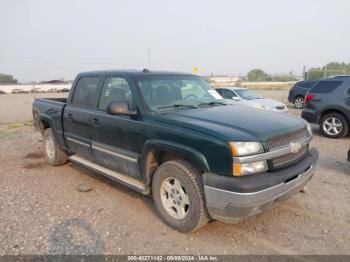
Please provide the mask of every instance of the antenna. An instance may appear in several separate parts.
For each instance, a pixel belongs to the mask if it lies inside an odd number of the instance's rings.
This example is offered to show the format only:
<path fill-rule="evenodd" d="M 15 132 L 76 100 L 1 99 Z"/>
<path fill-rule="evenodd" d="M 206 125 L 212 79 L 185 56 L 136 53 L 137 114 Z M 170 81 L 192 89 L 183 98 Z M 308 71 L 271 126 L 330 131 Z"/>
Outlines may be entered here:
<path fill-rule="evenodd" d="M 148 69 L 151 69 L 151 51 L 149 47 L 148 50 Z"/>

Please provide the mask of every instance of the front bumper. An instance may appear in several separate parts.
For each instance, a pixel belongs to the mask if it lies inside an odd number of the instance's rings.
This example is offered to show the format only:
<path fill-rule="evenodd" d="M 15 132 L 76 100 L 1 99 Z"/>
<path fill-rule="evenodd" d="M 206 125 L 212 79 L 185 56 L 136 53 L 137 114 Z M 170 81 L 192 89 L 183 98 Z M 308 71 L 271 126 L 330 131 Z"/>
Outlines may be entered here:
<path fill-rule="evenodd" d="M 318 151 L 315 149 L 311 149 L 306 157 L 302 161 L 291 167 L 275 172 L 256 175 L 253 181 L 254 176 L 240 177 L 235 178 L 231 177 L 224 177 L 212 174 L 204 174 L 203 180 L 207 207 L 208 211 L 212 218 L 229 223 L 236 223 L 248 217 L 262 212 L 272 207 L 277 203 L 286 200 L 300 191 L 312 177 L 315 171 L 318 158 Z M 242 178 L 242 184 L 238 181 Z M 215 181 L 217 177 L 218 181 Z"/>

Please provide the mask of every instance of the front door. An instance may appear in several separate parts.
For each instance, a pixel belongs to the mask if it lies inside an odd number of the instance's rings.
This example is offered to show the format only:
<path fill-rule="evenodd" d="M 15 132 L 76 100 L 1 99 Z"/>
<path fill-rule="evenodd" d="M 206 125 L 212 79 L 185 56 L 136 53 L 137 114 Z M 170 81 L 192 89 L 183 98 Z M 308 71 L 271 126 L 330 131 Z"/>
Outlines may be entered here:
<path fill-rule="evenodd" d="M 139 178 L 140 174 L 141 153 L 143 137 L 142 132 L 142 124 L 137 118 L 133 118 L 129 116 L 115 115 L 111 115 L 106 112 L 107 106 L 110 102 L 128 102 L 130 108 L 135 108 L 133 93 L 128 82 L 125 78 L 116 76 L 107 76 L 104 82 L 98 105 L 98 109 L 92 113 L 93 135 L 92 140 L 92 148 L 94 159 L 100 164 L 104 166 L 126 175 L 130 175 Z"/>

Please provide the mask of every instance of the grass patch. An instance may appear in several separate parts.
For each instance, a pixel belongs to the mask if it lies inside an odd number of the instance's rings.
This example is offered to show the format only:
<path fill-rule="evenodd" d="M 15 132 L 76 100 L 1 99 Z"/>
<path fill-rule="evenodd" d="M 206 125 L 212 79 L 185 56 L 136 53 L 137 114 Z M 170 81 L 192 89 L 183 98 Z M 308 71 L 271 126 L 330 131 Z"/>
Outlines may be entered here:
<path fill-rule="evenodd" d="M 15 123 L 17 122 L 11 123 L 0 123 L 0 141 L 7 139 L 11 137 L 24 129 L 33 128 L 33 121 L 27 121 L 23 123 Z"/>
<path fill-rule="evenodd" d="M 17 123 L 11 123 L 7 125 L 7 128 L 10 129 L 17 129 L 22 127 L 24 125 Z"/>

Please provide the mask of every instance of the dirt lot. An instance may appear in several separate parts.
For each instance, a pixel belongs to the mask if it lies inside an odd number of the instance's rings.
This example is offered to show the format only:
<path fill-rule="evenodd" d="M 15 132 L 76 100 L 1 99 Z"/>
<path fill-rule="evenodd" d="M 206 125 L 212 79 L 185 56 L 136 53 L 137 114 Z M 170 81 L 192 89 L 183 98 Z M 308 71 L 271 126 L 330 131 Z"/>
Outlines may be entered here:
<path fill-rule="evenodd" d="M 345 158 L 349 144 L 349 137 L 338 140 L 331 140 L 321 137 L 316 126 L 314 127 L 315 137 L 312 144 L 320 150 L 320 163 L 317 171 L 310 183 L 306 193 L 301 193 L 274 209 L 235 225 L 213 222 L 198 232 L 191 234 L 181 234 L 164 225 L 157 215 L 150 199 L 108 180 L 70 163 L 59 167 L 53 167 L 46 164 L 41 151 L 41 147 L 31 127 L 25 121 L 31 117 L 25 116 L 20 124 L 0 124 L 0 255 L 9 254 L 74 254 L 78 253 L 111 254 L 244 254 L 350 254 L 350 165 Z M 5 123 L 3 116 L 20 115 L 1 104 L 1 122 Z M 294 115 L 301 111 L 291 110 Z M 22 100 L 22 107 L 28 107 Z"/>

